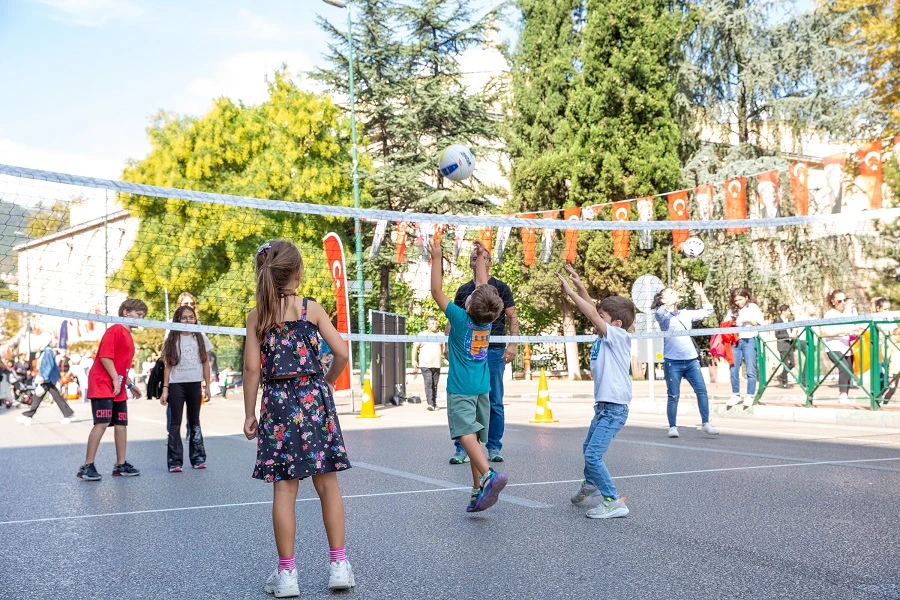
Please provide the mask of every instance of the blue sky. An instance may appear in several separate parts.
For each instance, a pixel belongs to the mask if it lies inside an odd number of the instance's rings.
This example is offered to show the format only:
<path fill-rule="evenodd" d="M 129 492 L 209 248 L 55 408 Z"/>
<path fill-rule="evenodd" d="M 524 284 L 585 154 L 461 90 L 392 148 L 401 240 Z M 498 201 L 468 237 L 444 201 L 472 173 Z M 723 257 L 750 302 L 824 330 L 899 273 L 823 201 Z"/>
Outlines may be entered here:
<path fill-rule="evenodd" d="M 292 72 L 306 71 L 321 63 L 327 39 L 315 24 L 316 13 L 344 26 L 346 13 L 319 0 L 270 0 L 254 3 L 231 0 L 1 0 L 0 5 L 0 80 L 5 84 L 0 92 L 0 163 L 117 179 L 127 159 L 143 157 L 149 150 L 145 129 L 151 116 L 161 109 L 187 114 L 203 114 L 214 98 L 224 95 L 253 104 L 265 98 L 264 77 L 284 61 Z"/>

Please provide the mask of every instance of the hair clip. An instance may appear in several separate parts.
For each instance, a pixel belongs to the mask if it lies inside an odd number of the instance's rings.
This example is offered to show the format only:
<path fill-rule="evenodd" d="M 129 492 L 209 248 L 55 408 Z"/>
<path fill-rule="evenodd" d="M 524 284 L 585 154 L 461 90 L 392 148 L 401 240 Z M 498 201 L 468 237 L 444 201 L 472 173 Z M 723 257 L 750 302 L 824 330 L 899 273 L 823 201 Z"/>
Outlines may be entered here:
<path fill-rule="evenodd" d="M 271 248 L 271 244 L 267 241 L 258 248 L 257 253 L 258 254 L 262 253 L 262 252 Z"/>

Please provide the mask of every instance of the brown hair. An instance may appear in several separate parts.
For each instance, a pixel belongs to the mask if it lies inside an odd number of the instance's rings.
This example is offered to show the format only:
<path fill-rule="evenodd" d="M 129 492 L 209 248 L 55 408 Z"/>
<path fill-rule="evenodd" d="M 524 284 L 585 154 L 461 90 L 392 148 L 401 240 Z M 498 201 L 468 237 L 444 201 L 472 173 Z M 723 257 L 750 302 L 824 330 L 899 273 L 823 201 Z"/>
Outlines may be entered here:
<path fill-rule="evenodd" d="M 285 240 L 272 240 L 261 245 L 257 251 L 255 260 L 256 272 L 256 302 L 257 318 L 256 336 L 261 340 L 267 331 L 282 320 L 283 310 L 282 301 L 284 292 L 291 293 L 295 290 L 286 290 L 292 279 L 298 272 L 302 278 L 303 262 L 300 253 L 295 245 Z"/>
<path fill-rule="evenodd" d="M 827 297 L 828 307 L 834 307 L 835 303 L 834 299 L 836 295 L 840 294 L 844 294 L 846 297 L 846 293 L 840 289 L 833 289 Z"/>
<path fill-rule="evenodd" d="M 128 298 L 119 306 L 118 314 L 120 317 L 124 317 L 125 312 L 132 311 L 141 311 L 146 314 L 148 310 L 146 303 L 141 300 L 132 298 Z"/>
<path fill-rule="evenodd" d="M 180 344 L 181 332 L 171 330 L 166 338 L 162 354 L 165 364 L 171 368 L 179 364 L 180 358 Z M 205 363 L 208 359 L 203 336 L 199 331 L 192 334 L 198 346 L 201 363 Z M 174 312 L 173 322 L 180 322 L 182 315 L 186 312 L 191 312 L 196 319 L 196 312 L 191 306 L 179 306 Z"/>
<path fill-rule="evenodd" d="M 751 292 L 746 288 L 740 287 L 742 288 L 735 288 L 731 290 L 729 298 L 729 307 L 732 313 L 732 316 L 735 320 L 740 310 L 735 301 L 738 296 L 746 297 L 748 301 L 748 304 L 752 302 Z"/>
<path fill-rule="evenodd" d="M 497 319 L 503 311 L 503 302 L 495 288 L 488 284 L 481 284 L 475 288 L 468 300 L 467 312 L 475 323 L 479 325 L 483 325 L 491 323 Z"/>
<path fill-rule="evenodd" d="M 599 309 L 607 313 L 613 321 L 619 320 L 622 324 L 622 328 L 630 332 L 633 330 L 633 325 L 635 320 L 636 308 L 632 301 L 622 296 L 610 296 L 600 301 L 599 305 Z"/>

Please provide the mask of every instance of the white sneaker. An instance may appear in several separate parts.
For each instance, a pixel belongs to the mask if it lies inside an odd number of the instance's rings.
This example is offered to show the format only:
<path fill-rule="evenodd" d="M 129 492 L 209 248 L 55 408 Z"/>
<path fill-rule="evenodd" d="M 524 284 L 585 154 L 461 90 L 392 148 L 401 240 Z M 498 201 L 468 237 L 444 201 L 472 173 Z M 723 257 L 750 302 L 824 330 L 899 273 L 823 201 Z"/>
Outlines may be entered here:
<path fill-rule="evenodd" d="M 712 435 L 717 435 L 720 433 L 716 429 L 711 426 L 710 423 L 706 422 L 707 423 L 703 423 L 700 429 L 703 432 Z"/>
<path fill-rule="evenodd" d="M 630 512 L 624 501 L 624 497 L 616 500 L 606 499 L 601 504 L 596 507 L 591 509 L 586 512 L 586 517 L 593 519 L 602 519 L 622 517 L 626 516 Z"/>
<path fill-rule="evenodd" d="M 355 586 L 355 578 L 350 563 L 346 560 L 329 562 L 329 588 L 333 590 L 345 589 L 349 589 Z"/>
<path fill-rule="evenodd" d="M 731 407 L 742 403 L 743 401 L 739 394 L 733 394 L 730 399 L 726 404 L 726 409 L 730 409 Z"/>
<path fill-rule="evenodd" d="M 299 597 L 299 588 L 296 569 L 278 571 L 277 568 L 268 578 L 265 585 L 265 592 L 271 594 L 278 598 Z"/>
<path fill-rule="evenodd" d="M 749 395 L 745 395 L 743 401 L 744 408 L 750 408 L 753 406 L 754 400 L 754 396 Z"/>
<path fill-rule="evenodd" d="M 677 429 L 677 427 L 670 427 L 668 431 L 668 437 L 671 438 L 677 438 L 679 437 L 679 433 Z"/>
<path fill-rule="evenodd" d="M 16 417 L 16 422 L 26 426 L 30 426 L 32 423 L 32 418 L 30 417 L 20 415 L 20 416 Z"/>
<path fill-rule="evenodd" d="M 848 405 L 852 403 L 851 402 L 848 397 L 849 396 L 845 393 L 841 393 L 838 398 L 839 403 L 844 405 Z"/>
<path fill-rule="evenodd" d="M 60 423 L 66 425 L 66 424 L 70 424 L 73 421 L 74 417 L 66 417 L 62 419 L 61 419 Z"/>

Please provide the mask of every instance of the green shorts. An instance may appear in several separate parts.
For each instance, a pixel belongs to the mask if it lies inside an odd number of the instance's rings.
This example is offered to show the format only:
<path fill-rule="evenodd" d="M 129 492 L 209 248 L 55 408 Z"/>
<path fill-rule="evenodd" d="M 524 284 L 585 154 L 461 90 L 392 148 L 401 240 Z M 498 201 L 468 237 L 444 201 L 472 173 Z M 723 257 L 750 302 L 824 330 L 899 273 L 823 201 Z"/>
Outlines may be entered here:
<path fill-rule="evenodd" d="M 479 441 L 485 443 L 488 438 L 488 430 L 490 415 L 490 403 L 488 394 L 471 395 L 452 393 L 447 393 L 447 407 L 448 421 L 451 438 L 456 439 L 461 436 L 477 432 Z"/>

